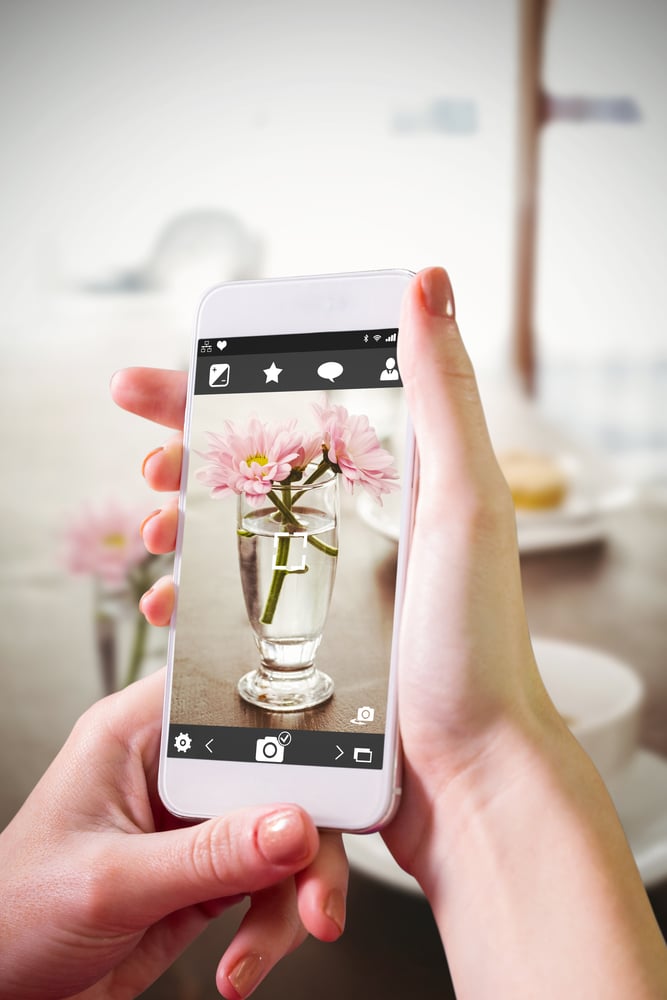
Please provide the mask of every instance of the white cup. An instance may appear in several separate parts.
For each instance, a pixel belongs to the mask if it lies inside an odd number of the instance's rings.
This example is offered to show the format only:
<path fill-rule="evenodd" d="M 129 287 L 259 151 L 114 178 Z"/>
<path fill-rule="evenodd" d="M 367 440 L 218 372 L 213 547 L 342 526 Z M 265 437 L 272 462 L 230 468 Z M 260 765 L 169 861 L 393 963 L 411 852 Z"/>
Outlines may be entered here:
<path fill-rule="evenodd" d="M 644 693 L 643 683 L 635 671 L 617 659 L 602 651 L 552 639 L 533 639 L 533 647 L 539 670 L 551 699 L 575 736 L 592 759 L 602 778 L 606 781 L 625 767 L 632 758 L 637 745 L 641 707 Z"/>

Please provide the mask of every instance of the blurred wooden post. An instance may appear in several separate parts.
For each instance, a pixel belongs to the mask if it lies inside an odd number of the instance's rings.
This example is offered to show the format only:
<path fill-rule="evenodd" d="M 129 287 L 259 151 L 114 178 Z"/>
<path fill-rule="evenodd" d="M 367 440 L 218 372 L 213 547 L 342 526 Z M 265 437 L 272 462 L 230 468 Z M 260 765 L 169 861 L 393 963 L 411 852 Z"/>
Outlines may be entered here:
<path fill-rule="evenodd" d="M 541 76 L 545 27 L 549 0 L 520 0 L 519 94 L 517 180 L 516 200 L 517 208 L 513 316 L 512 360 L 524 388 L 529 395 L 534 395 L 536 372 L 536 350 L 534 324 L 538 181 L 539 177 L 539 140 L 543 111 L 542 82 Z"/>

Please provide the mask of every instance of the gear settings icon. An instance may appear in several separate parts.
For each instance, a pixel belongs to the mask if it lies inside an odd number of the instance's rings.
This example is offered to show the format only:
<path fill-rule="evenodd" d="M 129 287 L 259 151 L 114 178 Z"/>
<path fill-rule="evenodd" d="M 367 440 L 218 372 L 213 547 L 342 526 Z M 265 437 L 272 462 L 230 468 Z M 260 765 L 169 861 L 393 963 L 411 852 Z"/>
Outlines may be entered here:
<path fill-rule="evenodd" d="M 178 736 L 175 737 L 174 743 L 176 750 L 180 753 L 186 753 L 191 747 L 192 741 L 189 734 L 181 732 Z"/>

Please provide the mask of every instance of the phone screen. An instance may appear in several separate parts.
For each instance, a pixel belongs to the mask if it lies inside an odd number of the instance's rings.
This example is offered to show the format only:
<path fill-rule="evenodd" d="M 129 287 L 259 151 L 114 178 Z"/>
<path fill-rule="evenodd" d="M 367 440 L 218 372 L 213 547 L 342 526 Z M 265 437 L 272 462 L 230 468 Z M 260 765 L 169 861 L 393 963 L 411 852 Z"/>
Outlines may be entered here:
<path fill-rule="evenodd" d="M 403 483 L 412 473 L 404 445 L 407 420 L 397 359 L 397 328 L 198 339 L 189 418 L 177 568 L 177 610 L 171 638 L 172 667 L 167 756 L 173 758 L 375 770 L 383 767 L 397 572 L 397 543 L 402 516 Z"/>

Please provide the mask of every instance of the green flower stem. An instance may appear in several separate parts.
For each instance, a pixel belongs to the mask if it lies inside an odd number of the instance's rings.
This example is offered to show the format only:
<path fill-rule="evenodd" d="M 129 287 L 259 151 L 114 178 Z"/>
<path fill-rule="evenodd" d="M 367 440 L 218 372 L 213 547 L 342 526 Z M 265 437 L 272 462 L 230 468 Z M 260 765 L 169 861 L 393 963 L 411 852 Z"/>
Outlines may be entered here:
<path fill-rule="evenodd" d="M 333 468 L 327 458 L 324 458 L 306 480 L 303 485 L 309 485 L 316 481 L 323 473 Z M 302 497 L 306 491 L 302 490 L 294 496 L 292 503 L 294 504 Z"/>
<path fill-rule="evenodd" d="M 302 526 L 292 511 L 277 495 L 274 491 L 269 491 L 268 496 L 282 515 L 287 524 L 300 529 Z M 337 547 L 331 546 L 317 538 L 316 536 L 307 535 L 307 541 L 317 549 L 331 556 L 335 556 L 339 553 Z M 292 502 L 297 499 L 302 494 L 298 494 Z M 287 542 L 289 547 L 289 538 L 286 538 Z"/>
<path fill-rule="evenodd" d="M 271 624 L 273 620 L 284 581 L 287 574 L 287 570 L 281 569 L 274 569 L 270 587 L 266 600 L 263 612 L 260 620 L 262 624 Z M 283 535 L 278 538 L 278 543 L 276 551 L 276 561 L 281 565 L 285 565 L 289 554 L 290 539 L 288 535 Z"/>
<path fill-rule="evenodd" d="M 126 687 L 135 681 L 138 677 L 145 653 L 146 641 L 148 630 L 148 622 L 142 613 L 138 611 L 136 619 L 134 634 L 127 673 L 122 687 Z"/>
<path fill-rule="evenodd" d="M 134 633 L 125 680 L 122 686 L 127 687 L 137 679 L 142 665 L 146 650 L 146 642 L 148 635 L 148 623 L 145 616 L 137 609 Z M 131 578 L 135 601 L 137 605 L 142 595 L 152 584 L 150 568 L 154 558 L 150 557 L 137 567 Z"/>
<path fill-rule="evenodd" d="M 271 583 L 260 620 L 262 624 L 270 625 L 273 621 L 278 601 L 284 582 L 289 570 L 274 568 Z M 305 491 L 298 493 L 292 498 L 290 490 L 284 500 L 272 489 L 267 495 L 282 516 L 284 527 L 289 531 L 290 526 L 299 530 L 302 526 L 292 509 L 292 505 Z M 278 536 L 278 542 L 276 550 L 276 562 L 281 566 L 286 566 L 289 555 L 290 541 L 289 533 Z M 338 556 L 338 547 L 328 545 L 315 536 L 306 535 L 307 542 L 320 551 L 332 557 Z M 309 478 L 306 483 L 311 483 L 329 467 L 327 463 L 323 461 Z"/>

